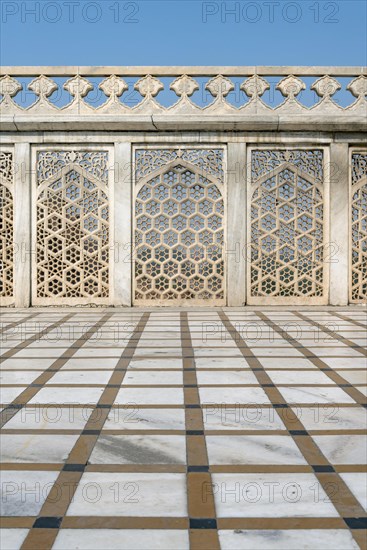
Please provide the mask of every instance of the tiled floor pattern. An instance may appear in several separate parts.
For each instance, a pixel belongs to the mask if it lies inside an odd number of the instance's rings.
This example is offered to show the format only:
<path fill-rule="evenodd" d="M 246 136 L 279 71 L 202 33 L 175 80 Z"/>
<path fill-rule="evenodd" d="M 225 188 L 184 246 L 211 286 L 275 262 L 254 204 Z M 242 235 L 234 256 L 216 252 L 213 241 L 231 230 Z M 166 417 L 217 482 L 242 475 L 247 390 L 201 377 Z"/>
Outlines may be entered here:
<path fill-rule="evenodd" d="M 366 350 L 366 312 L 365 308 L 273 309 L 226 308 L 222 309 L 101 310 L 4 310 L 1 315 L 2 451 L 1 489 L 2 527 L 0 533 L 2 549 L 184 549 L 339 550 L 365 548 L 366 524 Z"/>

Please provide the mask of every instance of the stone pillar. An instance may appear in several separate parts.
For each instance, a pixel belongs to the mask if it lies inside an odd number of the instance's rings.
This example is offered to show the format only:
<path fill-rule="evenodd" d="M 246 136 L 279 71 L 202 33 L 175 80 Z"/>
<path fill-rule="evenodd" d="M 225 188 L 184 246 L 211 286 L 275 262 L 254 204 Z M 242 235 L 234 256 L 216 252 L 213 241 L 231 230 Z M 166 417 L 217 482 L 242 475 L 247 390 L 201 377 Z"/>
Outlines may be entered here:
<path fill-rule="evenodd" d="M 113 305 L 118 306 L 132 306 L 131 278 L 132 262 L 132 218 L 131 214 L 132 210 L 132 175 L 131 152 L 131 143 L 115 143 L 114 154 L 114 197 L 113 201 L 114 215 L 114 259 L 113 268 L 114 272 L 113 277 L 114 284 L 113 295 Z"/>
<path fill-rule="evenodd" d="M 23 308 L 31 306 L 31 262 L 32 258 L 31 241 L 31 177 L 30 154 L 30 143 L 16 143 L 14 147 L 14 240 L 15 244 L 14 267 L 14 277 L 15 307 Z"/>
<path fill-rule="evenodd" d="M 329 245 L 327 248 L 328 260 L 330 263 L 330 288 L 329 301 L 331 305 L 348 305 L 349 265 L 349 150 L 348 143 L 332 143 L 330 146 L 330 233 Z"/>
<path fill-rule="evenodd" d="M 247 217 L 246 178 L 246 143 L 228 143 L 228 152 L 226 172 L 227 176 L 227 236 L 224 253 L 227 264 L 227 286 L 228 306 L 240 306 L 244 304 L 246 300 L 246 221 Z"/>

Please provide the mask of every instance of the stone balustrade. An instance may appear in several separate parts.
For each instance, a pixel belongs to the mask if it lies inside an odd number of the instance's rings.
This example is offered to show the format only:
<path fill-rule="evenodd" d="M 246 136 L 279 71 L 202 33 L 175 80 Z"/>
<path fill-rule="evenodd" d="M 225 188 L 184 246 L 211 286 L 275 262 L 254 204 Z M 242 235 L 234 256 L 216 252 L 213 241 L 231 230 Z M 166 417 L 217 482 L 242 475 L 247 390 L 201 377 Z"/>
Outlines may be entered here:
<path fill-rule="evenodd" d="M 305 130 L 309 129 L 330 130 L 363 130 L 366 111 L 367 77 L 366 69 L 355 67 L 128 67 L 3 67 L 0 80 L 0 114 L 4 130 L 26 129 L 98 129 L 98 124 L 109 124 L 113 130 L 195 130 L 199 129 L 220 130 L 284 130 Z"/>

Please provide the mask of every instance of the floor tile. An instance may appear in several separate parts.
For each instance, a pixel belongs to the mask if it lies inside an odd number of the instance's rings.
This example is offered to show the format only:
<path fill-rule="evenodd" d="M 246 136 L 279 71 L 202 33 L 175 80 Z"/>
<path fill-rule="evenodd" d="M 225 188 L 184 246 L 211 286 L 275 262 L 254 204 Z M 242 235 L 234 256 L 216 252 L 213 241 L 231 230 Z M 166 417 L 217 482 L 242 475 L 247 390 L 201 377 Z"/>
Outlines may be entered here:
<path fill-rule="evenodd" d="M 161 517 L 185 517 L 187 513 L 186 482 L 186 474 L 148 473 L 84 473 L 75 494 L 74 499 L 68 510 L 67 515 L 74 516 L 111 516 Z"/>
<path fill-rule="evenodd" d="M 55 542 L 53 546 L 53 550 L 96 550 L 130 550 L 134 549 L 145 550 L 189 550 L 189 539 L 188 532 L 184 530 L 140 529 L 127 529 L 123 530 L 113 529 L 62 529 L 58 534 Z"/>

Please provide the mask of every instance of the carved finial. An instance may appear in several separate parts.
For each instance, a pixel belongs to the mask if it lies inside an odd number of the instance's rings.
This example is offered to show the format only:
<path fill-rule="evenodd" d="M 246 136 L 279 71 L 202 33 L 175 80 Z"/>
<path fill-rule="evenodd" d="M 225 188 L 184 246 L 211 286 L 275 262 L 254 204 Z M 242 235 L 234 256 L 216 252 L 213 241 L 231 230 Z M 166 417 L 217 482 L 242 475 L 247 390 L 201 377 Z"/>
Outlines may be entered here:
<path fill-rule="evenodd" d="M 351 81 L 346 88 L 346 89 L 352 93 L 354 97 L 360 98 L 366 96 L 367 94 L 367 79 L 364 75 L 360 75 L 360 76 Z"/>
<path fill-rule="evenodd" d="M 240 89 L 244 91 L 248 97 L 259 97 L 264 94 L 266 90 L 270 89 L 269 83 L 263 78 L 257 75 L 253 75 L 241 84 Z"/>
<path fill-rule="evenodd" d="M 195 91 L 199 89 L 199 86 L 196 80 L 195 80 L 190 76 L 186 75 L 182 75 L 176 79 L 171 83 L 170 87 L 176 94 L 178 96 L 188 97 L 192 95 Z"/>
<path fill-rule="evenodd" d="M 286 77 L 279 82 L 276 87 L 282 94 L 285 98 L 286 97 L 290 99 L 294 99 L 302 90 L 306 89 L 306 86 L 304 82 L 296 76 L 291 75 Z"/>
<path fill-rule="evenodd" d="M 77 100 L 87 95 L 89 91 L 93 90 L 93 85 L 86 79 L 78 75 L 68 80 L 62 87 L 69 92 L 71 96 L 75 97 Z"/>
<path fill-rule="evenodd" d="M 320 78 L 314 82 L 311 86 L 310 90 L 315 90 L 318 96 L 321 97 L 329 98 L 337 92 L 341 87 L 340 83 L 332 77 L 327 75 Z"/>
<path fill-rule="evenodd" d="M 214 97 L 222 98 L 227 96 L 229 92 L 233 90 L 234 86 L 231 80 L 226 77 L 221 76 L 223 75 L 219 75 L 209 80 L 205 87 Z"/>
<path fill-rule="evenodd" d="M 111 97 L 113 100 L 122 95 L 128 88 L 128 86 L 125 81 L 121 78 L 115 75 L 111 75 L 103 80 L 99 85 L 99 87 L 104 93 L 107 97 Z"/>
<path fill-rule="evenodd" d="M 8 75 L 6 75 L 0 79 L 0 94 L 4 96 L 4 99 L 9 99 L 10 97 L 14 97 L 19 91 L 23 89 L 23 87 L 21 83 L 12 77 Z"/>
<path fill-rule="evenodd" d="M 162 90 L 164 89 L 164 86 L 160 80 L 153 76 L 147 75 L 139 80 L 134 86 L 134 89 L 138 91 L 142 96 L 147 98 L 154 97 Z"/>
<path fill-rule="evenodd" d="M 40 76 L 34 79 L 28 86 L 28 88 L 41 98 L 46 98 L 52 95 L 52 93 L 58 89 L 58 85 L 51 79 L 44 75 L 40 75 Z"/>

